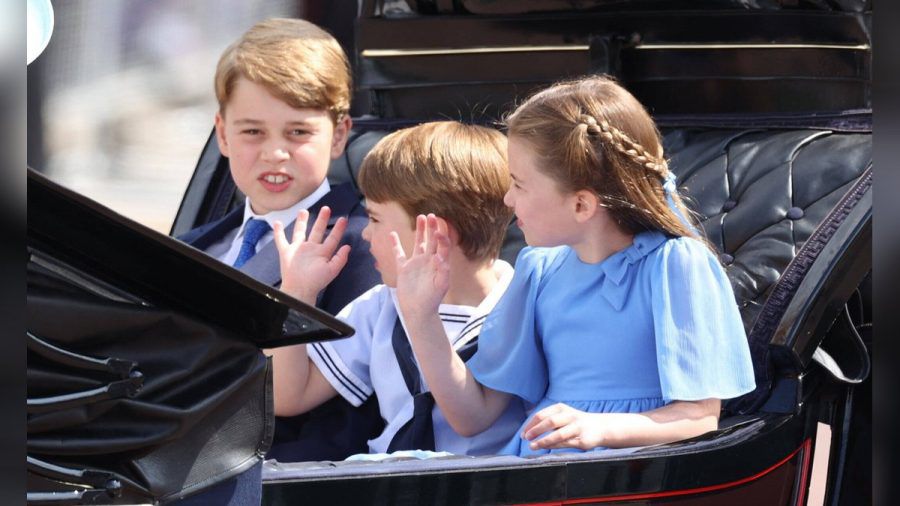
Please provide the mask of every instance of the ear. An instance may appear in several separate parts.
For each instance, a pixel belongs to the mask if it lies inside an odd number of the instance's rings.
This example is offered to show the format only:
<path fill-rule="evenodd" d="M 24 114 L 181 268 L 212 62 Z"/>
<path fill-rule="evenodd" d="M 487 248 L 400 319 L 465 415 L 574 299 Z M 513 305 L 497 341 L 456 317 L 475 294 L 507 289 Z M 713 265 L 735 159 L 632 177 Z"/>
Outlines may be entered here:
<path fill-rule="evenodd" d="M 579 190 L 573 194 L 574 214 L 576 222 L 583 223 L 594 217 L 597 213 L 600 205 L 598 196 L 592 192 L 587 190 Z"/>
<path fill-rule="evenodd" d="M 344 151 L 352 126 L 352 120 L 348 114 L 335 125 L 332 141 L 331 150 L 331 159 L 336 159 L 342 155 Z"/>
<path fill-rule="evenodd" d="M 225 129 L 225 122 L 220 110 L 219 112 L 216 112 L 214 121 L 215 125 L 216 138 L 220 152 L 224 157 L 229 157 L 229 152 L 227 139 Z"/>
<path fill-rule="evenodd" d="M 454 225 L 448 221 L 442 218 L 438 217 L 438 220 L 442 222 L 446 225 L 447 232 L 450 242 L 451 246 L 455 247 L 459 244 L 460 236 Z"/>

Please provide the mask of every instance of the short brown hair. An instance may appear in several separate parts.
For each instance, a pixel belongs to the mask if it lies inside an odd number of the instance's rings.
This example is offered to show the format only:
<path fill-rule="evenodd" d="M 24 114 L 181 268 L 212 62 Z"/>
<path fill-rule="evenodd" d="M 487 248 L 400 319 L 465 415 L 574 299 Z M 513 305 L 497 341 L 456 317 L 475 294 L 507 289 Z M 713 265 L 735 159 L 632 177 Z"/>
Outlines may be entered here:
<path fill-rule="evenodd" d="M 645 230 L 658 230 L 673 236 L 690 236 L 705 242 L 690 226 L 696 223 L 685 224 L 668 204 L 663 185 L 669 174 L 658 129 L 647 111 L 633 95 L 608 76 L 592 76 L 558 83 L 533 95 L 506 118 L 509 136 L 525 140 L 540 155 L 540 169 L 555 181 L 561 190 L 571 192 L 587 189 L 597 194 L 602 204 L 623 230 L 632 234 Z M 672 198 L 682 216 L 691 217 L 679 196 L 675 193 Z"/>
<path fill-rule="evenodd" d="M 512 212 L 502 201 L 511 181 L 507 164 L 507 138 L 496 129 L 450 121 L 426 123 L 397 131 L 383 138 L 368 154 L 362 163 L 359 175 L 360 188 L 368 200 L 381 203 L 395 201 L 412 217 L 422 214 L 432 213 L 448 221 L 458 231 L 460 248 L 470 260 L 487 260 L 497 258 Z"/>
<path fill-rule="evenodd" d="M 243 77 L 266 88 L 271 93 L 292 107 L 322 109 L 329 111 L 335 123 L 349 113 L 352 84 L 349 62 L 339 43 L 327 32 L 311 23 L 298 19 L 273 18 L 257 23 L 226 49 L 218 61 L 215 77 L 215 91 L 222 115 L 239 77 Z"/>

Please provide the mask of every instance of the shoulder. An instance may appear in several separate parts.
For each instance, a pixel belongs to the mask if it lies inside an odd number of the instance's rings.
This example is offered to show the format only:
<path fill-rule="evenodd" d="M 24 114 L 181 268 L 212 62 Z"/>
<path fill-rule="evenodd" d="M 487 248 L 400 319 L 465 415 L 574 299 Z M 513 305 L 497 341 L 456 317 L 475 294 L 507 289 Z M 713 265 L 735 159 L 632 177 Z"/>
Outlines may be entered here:
<path fill-rule="evenodd" d="M 707 265 L 705 264 L 719 265 L 718 260 L 708 246 L 699 240 L 689 237 L 668 237 L 663 240 L 657 249 L 650 253 L 649 256 L 661 264 L 676 265 Z"/>
<path fill-rule="evenodd" d="M 656 281 L 666 279 L 668 284 L 674 282 L 696 288 L 701 287 L 708 288 L 711 284 L 720 285 L 730 284 L 724 269 L 716 256 L 707 245 L 699 240 L 688 237 L 679 237 L 675 238 L 667 238 L 656 251 L 647 256 L 651 258 Z"/>
<path fill-rule="evenodd" d="M 517 276 L 527 275 L 532 276 L 543 277 L 550 274 L 559 268 L 559 267 L 571 252 L 571 248 L 567 246 L 560 246 L 551 248 L 539 247 L 527 247 L 522 249 L 518 255 L 515 264 L 515 272 Z"/>
<path fill-rule="evenodd" d="M 350 183 L 343 183 L 334 186 L 317 202 L 316 206 L 327 205 L 332 208 L 334 215 L 351 216 L 365 215 L 362 203 L 362 197 Z"/>
<path fill-rule="evenodd" d="M 393 308 L 391 289 L 387 286 L 383 284 L 379 284 L 372 287 L 357 297 L 349 303 L 338 313 L 338 317 L 345 320 L 360 315 L 376 315 L 382 312 L 385 307 Z"/>
<path fill-rule="evenodd" d="M 243 207 L 241 206 L 232 210 L 222 217 L 218 219 L 194 228 L 175 238 L 178 240 L 190 244 L 201 239 L 206 239 L 208 242 L 224 235 L 229 231 L 240 226 L 243 213 Z"/>

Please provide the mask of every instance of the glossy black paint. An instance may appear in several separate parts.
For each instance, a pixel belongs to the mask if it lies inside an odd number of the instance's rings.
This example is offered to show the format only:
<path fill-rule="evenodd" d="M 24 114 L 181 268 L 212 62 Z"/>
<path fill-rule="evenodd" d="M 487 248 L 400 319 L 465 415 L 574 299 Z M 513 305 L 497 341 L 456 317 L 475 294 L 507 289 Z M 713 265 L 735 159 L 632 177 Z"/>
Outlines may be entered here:
<path fill-rule="evenodd" d="M 28 174 L 29 211 L 28 245 L 36 251 L 103 279 L 116 279 L 117 292 L 125 293 L 137 303 L 180 308 L 248 336 L 263 348 L 352 335 L 353 329 L 327 313 L 302 303 L 233 269 L 227 267 L 200 251 L 130 220 L 89 199 L 63 187 L 29 169 Z"/>
<path fill-rule="evenodd" d="M 531 459 L 506 458 L 499 464 L 489 458 L 469 459 L 465 467 L 450 468 L 434 461 L 357 464 L 342 463 L 342 467 L 309 471 L 309 476 L 282 482 L 267 482 L 264 491 L 264 504 L 293 504 L 301 499 L 315 503 L 348 504 L 363 502 L 370 504 L 499 504 L 571 501 L 590 499 L 612 500 L 624 496 L 664 494 L 684 498 L 699 497 L 714 491 L 717 500 L 738 499 L 740 504 L 788 504 L 780 501 L 785 487 L 793 493 L 798 452 L 806 442 L 810 419 L 808 411 L 804 416 L 769 415 L 751 418 L 734 427 L 690 441 L 656 447 L 618 458 L 584 455 L 567 460 L 560 457 Z M 745 483 L 754 482 L 773 473 L 780 478 L 747 497 Z"/>

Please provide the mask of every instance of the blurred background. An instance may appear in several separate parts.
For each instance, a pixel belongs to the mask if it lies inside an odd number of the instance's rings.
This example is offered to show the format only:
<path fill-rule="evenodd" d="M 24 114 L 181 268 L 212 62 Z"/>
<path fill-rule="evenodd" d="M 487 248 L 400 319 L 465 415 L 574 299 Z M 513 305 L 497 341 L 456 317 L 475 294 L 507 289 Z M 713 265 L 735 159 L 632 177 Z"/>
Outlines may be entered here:
<path fill-rule="evenodd" d="M 352 23 L 357 7 L 356 0 L 53 0 L 55 28 L 46 50 L 27 67 L 27 164 L 60 183 L 162 233 L 168 232 L 195 164 L 211 131 L 217 106 L 213 90 L 213 74 L 220 53 L 255 22 L 270 17 L 304 17 L 331 31 L 352 55 Z"/>

